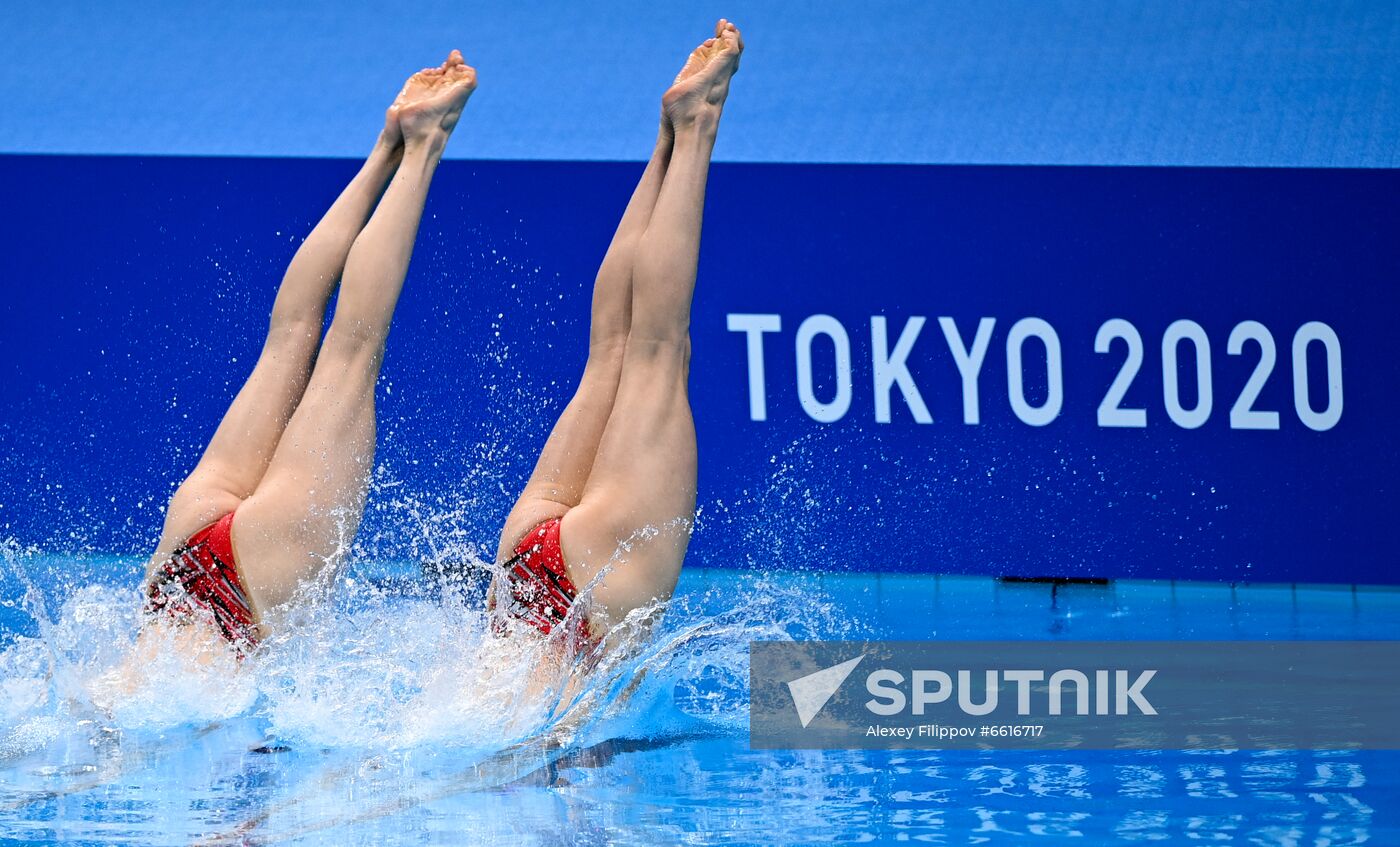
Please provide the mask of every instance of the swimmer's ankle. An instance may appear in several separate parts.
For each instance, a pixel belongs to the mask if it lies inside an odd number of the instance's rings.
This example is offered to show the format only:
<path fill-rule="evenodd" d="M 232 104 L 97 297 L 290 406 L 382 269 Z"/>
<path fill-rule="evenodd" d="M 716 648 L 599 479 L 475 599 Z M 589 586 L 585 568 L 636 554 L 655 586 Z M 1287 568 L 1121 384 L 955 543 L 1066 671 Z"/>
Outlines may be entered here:
<path fill-rule="evenodd" d="M 448 130 L 436 128 L 404 139 L 404 155 L 441 155 L 451 134 Z"/>
<path fill-rule="evenodd" d="M 404 142 L 403 136 L 396 127 L 392 130 L 387 126 L 379 133 L 374 145 L 374 153 L 390 153 L 402 151 Z"/>
<path fill-rule="evenodd" d="M 682 136 L 698 136 L 711 138 L 716 137 L 722 109 L 717 107 L 697 110 L 681 119 L 672 121 L 671 126 L 673 137 L 678 138 Z"/>

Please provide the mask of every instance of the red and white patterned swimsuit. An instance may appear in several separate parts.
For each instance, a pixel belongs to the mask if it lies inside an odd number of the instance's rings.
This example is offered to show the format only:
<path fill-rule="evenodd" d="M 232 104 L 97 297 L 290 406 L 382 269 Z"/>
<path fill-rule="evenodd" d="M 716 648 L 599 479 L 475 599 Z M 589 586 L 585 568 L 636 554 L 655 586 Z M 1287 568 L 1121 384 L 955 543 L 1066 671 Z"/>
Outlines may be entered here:
<path fill-rule="evenodd" d="M 196 533 L 153 573 L 146 586 L 146 603 L 144 609 L 147 614 L 167 614 L 182 622 L 199 618 L 212 622 L 242 656 L 257 645 L 257 628 L 245 588 L 235 566 L 231 535 L 234 514 L 230 513 Z"/>
<path fill-rule="evenodd" d="M 548 636 L 555 626 L 568 619 L 575 646 L 582 646 L 591 643 L 588 625 L 583 615 L 568 616 L 577 599 L 577 590 L 566 572 L 560 538 L 560 519 L 556 518 L 542 523 L 525 535 L 515 548 L 515 555 L 503 565 L 508 586 L 506 614 L 528 624 Z"/>

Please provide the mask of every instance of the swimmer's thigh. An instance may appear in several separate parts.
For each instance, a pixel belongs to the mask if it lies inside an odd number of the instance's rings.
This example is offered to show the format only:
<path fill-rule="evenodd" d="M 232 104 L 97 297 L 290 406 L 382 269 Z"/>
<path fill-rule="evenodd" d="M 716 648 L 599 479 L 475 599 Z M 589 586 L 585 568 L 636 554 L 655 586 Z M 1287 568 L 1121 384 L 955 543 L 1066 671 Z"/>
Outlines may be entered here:
<path fill-rule="evenodd" d="M 564 515 L 561 534 L 564 556 L 572 577 L 581 587 L 597 579 L 590 592 L 593 605 L 615 620 L 652 601 L 668 599 L 673 592 L 688 545 L 696 501 L 697 456 L 695 431 L 686 388 L 690 343 L 629 340 L 627 348 L 617 398 L 580 504 Z"/>
<path fill-rule="evenodd" d="M 264 478 L 250 498 L 239 507 L 233 525 L 233 542 L 238 565 L 259 616 L 292 598 L 300 584 L 326 573 L 340 562 L 353 543 L 361 519 L 373 465 L 375 442 L 374 388 L 382 347 L 361 345 L 332 331 L 327 337 L 310 382 L 279 443 Z"/>

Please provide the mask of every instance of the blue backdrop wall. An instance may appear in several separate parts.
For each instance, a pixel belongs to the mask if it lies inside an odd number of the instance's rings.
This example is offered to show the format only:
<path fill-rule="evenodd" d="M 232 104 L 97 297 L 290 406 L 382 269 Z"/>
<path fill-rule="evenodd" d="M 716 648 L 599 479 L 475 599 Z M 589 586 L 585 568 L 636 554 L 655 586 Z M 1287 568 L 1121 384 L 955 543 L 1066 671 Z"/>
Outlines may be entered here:
<path fill-rule="evenodd" d="M 692 388 L 701 445 L 702 524 L 694 554 L 703 563 L 1054 575 L 1395 582 L 1390 536 L 1400 462 L 1392 432 L 1400 367 L 1392 351 L 1400 178 L 1394 171 L 721 164 L 714 169 L 695 310 Z M 12 216 L 0 239 L 10 285 L 0 357 L 8 390 L 0 427 L 5 444 L 0 519 L 6 533 L 50 547 L 139 550 L 154 540 L 164 499 L 192 464 L 256 354 L 277 281 L 296 244 L 356 167 L 348 161 L 17 156 L 0 159 L 0 178 L 26 214 Z M 582 364 L 591 277 L 641 166 L 625 163 L 447 162 L 434 188 L 381 384 L 382 446 L 378 485 L 362 541 L 370 555 L 427 556 L 448 537 L 487 546 Z"/>
<path fill-rule="evenodd" d="M 361 543 L 367 555 L 426 558 L 493 546 L 496 529 L 582 364 L 589 284 L 640 165 L 649 148 L 659 93 L 686 51 L 721 14 L 741 22 L 750 45 L 717 151 L 695 308 L 693 392 L 701 442 L 701 522 L 693 557 L 703 564 L 1336 582 L 1400 582 L 1391 530 L 1397 505 L 1395 313 L 1400 149 L 1400 5 L 1390 2 L 897 2 L 614 3 L 482 2 L 413 12 L 380 2 L 54 2 L 0 7 L 0 215 L 0 376 L 0 535 L 53 550 L 144 551 L 155 539 L 165 498 L 191 466 L 253 359 L 276 284 L 296 245 L 353 171 L 404 73 L 462 46 L 483 80 L 435 188 L 383 373 L 378 477 Z"/>

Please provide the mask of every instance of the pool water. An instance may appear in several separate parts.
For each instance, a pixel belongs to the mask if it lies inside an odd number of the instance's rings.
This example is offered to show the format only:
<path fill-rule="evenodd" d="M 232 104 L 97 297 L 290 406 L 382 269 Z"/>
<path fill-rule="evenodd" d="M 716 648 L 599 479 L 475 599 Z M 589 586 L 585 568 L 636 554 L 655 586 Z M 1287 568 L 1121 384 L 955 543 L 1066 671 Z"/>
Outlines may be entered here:
<path fill-rule="evenodd" d="M 100 708 L 103 675 L 135 625 L 136 561 L 9 553 L 0 605 L 0 843 L 149 844 L 780 844 L 791 843 L 1092 844 L 1125 842 L 1296 845 L 1400 844 L 1400 752 L 1308 751 L 1086 752 L 757 751 L 747 746 L 747 652 L 749 640 L 780 638 L 995 639 L 1393 639 L 1400 635 L 1400 592 L 1382 589 L 1129 582 L 1065 586 L 928 575 L 769 573 L 690 568 L 647 649 L 605 672 L 587 720 L 564 728 L 511 691 L 512 665 L 494 666 L 480 614 L 451 590 L 424 590 L 416 567 L 387 563 L 351 567 L 323 612 L 298 623 L 302 634 L 269 645 L 251 673 L 190 682 L 171 676 L 117 704 Z"/>

